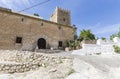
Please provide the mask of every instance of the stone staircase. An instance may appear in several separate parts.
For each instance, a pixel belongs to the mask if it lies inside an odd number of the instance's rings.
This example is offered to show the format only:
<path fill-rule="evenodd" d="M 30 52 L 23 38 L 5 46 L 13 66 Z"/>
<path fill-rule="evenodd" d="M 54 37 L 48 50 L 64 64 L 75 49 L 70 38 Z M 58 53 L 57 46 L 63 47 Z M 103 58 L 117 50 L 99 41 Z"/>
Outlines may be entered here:
<path fill-rule="evenodd" d="M 64 52 L 64 50 L 56 50 L 44 49 L 36 49 L 35 52 L 46 53 L 52 53 L 50 54 L 54 53 L 57 53 Z"/>

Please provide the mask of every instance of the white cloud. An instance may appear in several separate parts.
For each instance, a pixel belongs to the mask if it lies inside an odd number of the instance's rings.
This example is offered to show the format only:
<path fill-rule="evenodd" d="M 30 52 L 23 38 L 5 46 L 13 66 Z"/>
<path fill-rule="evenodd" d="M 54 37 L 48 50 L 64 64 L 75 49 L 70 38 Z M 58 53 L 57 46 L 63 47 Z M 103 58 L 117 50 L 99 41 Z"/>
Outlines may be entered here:
<path fill-rule="evenodd" d="M 91 29 L 96 36 L 97 37 L 104 37 L 109 38 L 110 36 L 111 35 L 118 32 L 120 27 L 120 23 L 111 25 L 103 26 L 105 25 L 93 26 L 95 27 Z"/>
<path fill-rule="evenodd" d="M 1 6 L 12 9 L 21 9 L 19 8 L 25 6 L 26 7 L 30 6 L 30 4 L 29 0 L 0 0 L 0 6 Z"/>
<path fill-rule="evenodd" d="M 120 24 L 115 24 L 113 25 L 103 26 L 95 27 L 95 32 L 94 30 L 95 34 L 103 34 L 110 33 L 114 33 L 118 31 L 120 27 Z"/>
<path fill-rule="evenodd" d="M 79 28 L 78 27 L 78 32 L 79 30 L 80 28 L 80 30 L 85 29 L 90 29 L 92 32 L 93 33 L 97 36 L 95 37 L 104 37 L 109 38 L 110 35 L 118 32 L 120 28 L 120 23 L 115 24 L 111 25 L 102 25 L 101 23 L 97 23 L 97 24 L 90 26 L 84 26 L 86 27 L 82 26 Z M 79 34 L 80 33 L 78 33 L 78 34 Z"/>

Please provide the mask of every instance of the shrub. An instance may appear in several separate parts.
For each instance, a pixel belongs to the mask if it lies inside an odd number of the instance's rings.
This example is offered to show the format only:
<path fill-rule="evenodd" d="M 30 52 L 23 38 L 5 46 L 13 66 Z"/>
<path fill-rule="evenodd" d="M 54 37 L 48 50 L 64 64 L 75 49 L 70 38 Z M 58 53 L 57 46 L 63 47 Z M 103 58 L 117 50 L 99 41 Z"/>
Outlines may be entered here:
<path fill-rule="evenodd" d="M 120 47 L 116 45 L 113 45 L 114 51 L 115 52 L 120 54 Z"/>
<path fill-rule="evenodd" d="M 34 12 L 34 16 L 39 16 L 39 14 L 35 13 Z"/>
<path fill-rule="evenodd" d="M 69 70 L 67 75 L 70 75 L 76 71 L 74 69 L 70 69 L 72 70 Z"/>
<path fill-rule="evenodd" d="M 66 47 L 68 47 L 72 50 L 79 49 L 81 48 L 79 40 L 69 40 L 71 41 L 66 41 Z"/>
<path fill-rule="evenodd" d="M 82 29 L 84 30 L 81 30 L 79 37 L 79 38 L 81 41 L 84 40 L 95 40 L 95 35 L 90 31 L 92 30 L 87 29 L 89 30 Z"/>
<path fill-rule="evenodd" d="M 101 55 L 101 53 L 94 53 L 97 55 Z"/>

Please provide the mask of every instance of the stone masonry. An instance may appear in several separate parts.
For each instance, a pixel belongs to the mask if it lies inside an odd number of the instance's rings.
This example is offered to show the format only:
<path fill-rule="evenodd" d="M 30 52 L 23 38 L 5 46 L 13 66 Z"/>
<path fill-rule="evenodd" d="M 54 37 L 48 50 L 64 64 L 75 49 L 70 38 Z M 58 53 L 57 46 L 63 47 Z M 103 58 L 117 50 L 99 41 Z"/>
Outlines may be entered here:
<path fill-rule="evenodd" d="M 20 51 L 12 50 L 14 51 L 5 50 L 3 53 L 3 50 L 0 50 L 0 55 L 2 55 L 2 57 L 0 59 L 0 73 L 20 73 L 27 72 L 27 71 L 39 69 L 40 67 L 44 67 L 45 68 L 49 66 L 55 66 L 67 60 L 68 59 L 73 59 L 70 57 L 54 56 L 49 55 L 45 54 L 38 53 L 25 51 Z"/>
<path fill-rule="evenodd" d="M 65 43 L 67 40 L 71 40 L 74 39 L 74 36 L 76 32 L 76 28 L 71 26 L 70 23 L 70 18 L 66 19 L 64 18 L 60 20 L 62 20 L 66 21 L 62 24 L 58 22 L 54 22 L 45 20 L 40 18 L 41 17 L 26 14 L 22 13 L 15 12 L 11 10 L 2 8 L 1 10 L 0 8 L 0 49 L 15 50 L 31 50 L 38 49 L 38 47 L 42 46 L 47 49 L 51 48 L 58 49 L 60 45 L 61 48 L 63 48 L 65 47 Z M 41 45 L 40 42 L 38 45 L 38 40 L 42 38 L 43 40 L 44 38 L 45 43 Z M 58 17 L 59 19 L 62 15 L 60 11 L 60 16 Z M 61 11 L 66 12 L 68 12 L 62 9 L 61 10 Z M 69 17 L 71 16 L 66 14 L 64 17 L 66 16 L 70 16 Z M 69 23 L 68 21 L 69 19 Z M 68 23 L 70 24 L 67 24 Z"/>

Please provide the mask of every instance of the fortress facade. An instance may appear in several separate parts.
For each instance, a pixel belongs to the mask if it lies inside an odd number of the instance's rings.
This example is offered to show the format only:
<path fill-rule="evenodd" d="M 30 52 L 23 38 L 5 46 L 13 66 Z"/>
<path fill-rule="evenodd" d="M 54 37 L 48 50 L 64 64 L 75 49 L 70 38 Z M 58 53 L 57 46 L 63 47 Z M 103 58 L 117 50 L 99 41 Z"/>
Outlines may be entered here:
<path fill-rule="evenodd" d="M 55 12 L 51 15 L 50 20 L 51 21 L 45 20 L 37 16 L 25 14 L 23 13 L 15 12 L 10 9 L 0 8 L 0 49 L 11 50 L 26 50 L 43 49 L 48 49 L 52 47 L 52 48 L 57 49 L 61 49 L 65 47 L 66 45 L 66 41 L 73 40 L 76 33 L 76 27 L 72 26 L 71 25 L 71 20 L 70 11 L 62 9 L 57 7 L 55 10 Z"/>

